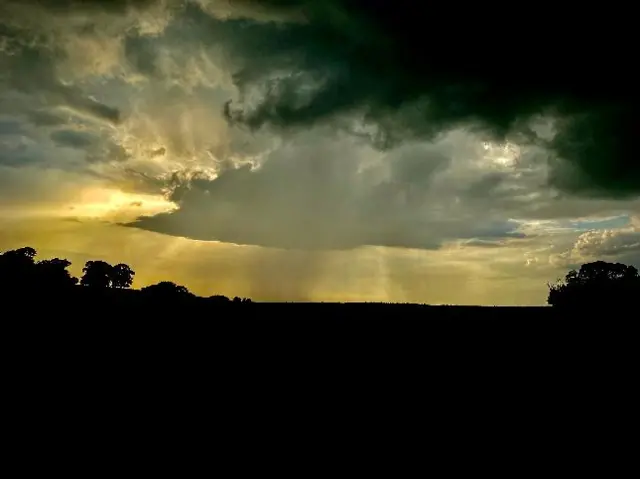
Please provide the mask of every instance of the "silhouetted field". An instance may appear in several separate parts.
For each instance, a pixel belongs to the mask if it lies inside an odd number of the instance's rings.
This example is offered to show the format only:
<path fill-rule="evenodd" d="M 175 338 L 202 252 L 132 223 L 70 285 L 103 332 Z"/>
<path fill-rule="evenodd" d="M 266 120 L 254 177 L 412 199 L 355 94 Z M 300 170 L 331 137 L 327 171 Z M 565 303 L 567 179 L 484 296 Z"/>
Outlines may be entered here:
<path fill-rule="evenodd" d="M 54 292 L 14 292 L 4 298 L 5 304 L 13 304 L 2 312 L 6 319 L 26 318 L 47 319 L 58 322 L 66 318 L 93 320 L 110 319 L 116 321 L 123 319 L 142 321 L 155 317 L 159 319 L 204 320 L 259 320 L 263 321 L 284 320 L 330 320 L 334 319 L 363 321 L 382 320 L 434 320 L 451 319 L 474 320 L 535 320 L 558 319 L 559 313 L 551 307 L 473 306 L 429 305 L 403 303 L 350 302 L 346 303 L 322 302 L 237 302 L 223 297 L 171 296 L 150 296 L 139 290 L 113 289 L 95 290 L 78 286 L 69 290 Z"/>
<path fill-rule="evenodd" d="M 465 356 L 486 358 L 500 351 L 500 361 L 524 355 L 533 364 L 554 350 L 583 350 L 571 356 L 580 358 L 587 354 L 633 349 L 618 346 L 636 336 L 629 333 L 637 307 L 610 299 L 618 297 L 602 293 L 610 290 L 597 278 L 621 276 L 620 288 L 630 300 L 636 297 L 635 290 L 627 287 L 626 276 L 631 277 L 631 287 L 636 286 L 637 270 L 630 270 L 630 274 L 613 274 L 624 265 L 594 263 L 568 275 L 569 282 L 552 287 L 554 307 L 487 307 L 373 303 L 261 303 L 238 297 L 232 299 L 222 296 L 199 297 L 189 292 L 187 288 L 168 281 L 138 289 L 130 289 L 135 272 L 125 264 L 111 265 L 100 260 L 87 262 L 81 279 L 73 278 L 66 269 L 71 263 L 63 259 L 35 261 L 36 250 L 26 247 L 0 255 L 2 279 L 0 317 L 6 344 L 24 356 L 37 357 L 40 362 L 67 356 L 74 367 L 89 358 L 97 358 L 107 364 L 118 362 L 126 366 L 127 358 L 141 357 L 145 360 L 188 362 L 191 368 L 233 369 L 241 363 L 257 368 L 264 360 L 282 357 L 282 368 L 294 367 L 299 358 L 310 357 L 319 365 L 341 358 L 355 358 L 359 361 L 392 358 L 421 365 L 427 360 L 433 365 L 459 361 Z M 595 287 L 586 280 L 594 276 Z M 572 301 L 555 301 L 566 297 Z"/>
<path fill-rule="evenodd" d="M 471 380 L 474 389 L 458 401 L 476 401 L 475 396 L 488 394 L 487 377 L 493 377 L 506 391 L 514 379 L 526 384 L 527 378 L 564 387 L 578 375 L 604 374 L 602 364 L 616 364 L 616 371 L 632 363 L 626 356 L 634 351 L 635 334 L 631 334 L 632 317 L 593 310 L 587 312 L 546 307 L 475 307 L 361 303 L 269 303 L 224 301 L 220 298 L 178 297 L 151 298 L 136 290 L 96 289 L 78 286 L 62 294 L 27 292 L 2 295 L 1 335 L 10 370 L 28 382 L 46 380 L 48 395 L 63 381 L 81 390 L 89 380 L 101 395 L 103 382 L 117 384 L 120 391 L 144 390 L 146 384 L 172 384 L 171 391 L 157 393 L 179 396 L 181 391 L 200 388 L 213 398 L 245 391 L 239 401 L 250 410 L 265 400 L 272 401 L 283 391 L 288 391 L 286 401 L 302 401 L 317 394 L 314 384 L 330 384 L 336 400 L 342 400 L 340 391 L 355 390 L 362 381 L 385 388 L 379 393 L 389 396 L 409 385 L 417 391 L 426 389 L 429 395 L 440 395 L 444 391 L 430 389 L 434 380 L 458 389 Z M 301 382 L 307 385 L 304 394 L 298 389 Z"/>
<path fill-rule="evenodd" d="M 367 321 L 386 320 L 416 320 L 421 321 L 456 320 L 504 322 L 510 327 L 524 325 L 528 321 L 584 319 L 598 311 L 617 309 L 635 310 L 640 289 L 640 275 L 635 267 L 622 264 L 598 261 L 582 265 L 579 270 L 573 270 L 555 284 L 548 284 L 549 291 L 547 302 L 555 308 L 442 306 L 376 303 L 254 303 L 251 299 L 236 297 L 232 299 L 219 295 L 200 297 L 190 292 L 187 287 L 168 281 L 146 286 L 139 290 L 131 289 L 136 272 L 124 263 L 113 265 L 101 260 L 91 260 L 86 262 L 79 279 L 69 273 L 70 261 L 59 258 L 36 261 L 37 251 L 27 246 L 0 254 L 0 295 L 6 306 L 2 314 L 6 317 L 27 317 L 58 320 L 63 317 L 101 320 L 107 318 L 115 321 L 126 318 L 139 322 L 150 318 L 195 321 L 202 320 L 224 322 L 289 320 L 328 321 L 339 319 L 343 328 L 345 320 Z M 622 317 L 628 319 L 626 312 Z"/>
<path fill-rule="evenodd" d="M 170 350 L 196 350 L 200 353 L 242 350 L 267 350 L 270 355 L 278 353 L 278 347 L 294 348 L 304 355 L 306 348 L 328 348 L 323 354 L 333 354 L 330 350 L 338 345 L 342 348 L 367 348 L 373 353 L 410 350 L 414 353 L 445 348 L 447 343 L 460 347 L 464 343 L 478 347 L 500 340 L 511 348 L 542 339 L 549 342 L 576 329 L 577 320 L 556 308 L 544 307 L 475 307 L 372 303 L 281 303 L 235 302 L 227 299 L 190 296 L 165 297 L 149 296 L 140 291 L 111 289 L 97 290 L 78 286 L 63 294 L 14 295 L 4 302 L 15 306 L 4 310 L 4 323 L 22 328 L 26 325 L 48 342 L 47 336 L 54 336 L 65 343 L 73 338 L 74 343 L 129 344 L 131 348 L 164 346 Z"/>

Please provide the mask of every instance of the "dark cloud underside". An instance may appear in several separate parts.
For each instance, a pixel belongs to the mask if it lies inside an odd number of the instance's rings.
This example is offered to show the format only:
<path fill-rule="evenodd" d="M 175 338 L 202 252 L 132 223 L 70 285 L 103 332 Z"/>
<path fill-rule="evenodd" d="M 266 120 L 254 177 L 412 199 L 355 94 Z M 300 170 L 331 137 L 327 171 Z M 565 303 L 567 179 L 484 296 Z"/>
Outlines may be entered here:
<path fill-rule="evenodd" d="M 631 30 L 624 12 L 604 7 L 580 10 L 580 21 L 571 10 L 564 14 L 541 4 L 517 14 L 505 7 L 444 5 L 429 7 L 414 1 L 339 0 L 259 1 L 235 0 L 232 5 L 302 11 L 304 22 L 280 24 L 235 20 L 243 27 L 229 47 L 244 63 L 234 78 L 242 91 L 261 89 L 264 98 L 250 105 L 231 104 L 227 111 L 230 119 L 256 129 L 267 124 L 282 127 L 305 126 L 330 119 L 337 113 L 356 110 L 384 129 L 382 145 L 408 137 L 430 137 L 455 126 L 475 127 L 500 135 L 523 131 L 524 122 L 536 114 L 552 114 L 560 118 L 558 137 L 548 145 L 553 153 L 553 184 L 575 193 L 618 196 L 634 194 L 640 190 L 640 167 L 636 145 L 635 95 L 637 76 L 631 60 Z M 315 86 L 305 88 L 311 78 L 317 81 Z M 601 29 L 609 24 L 606 35 Z"/>
<path fill-rule="evenodd" d="M 557 116 L 558 136 L 546 145 L 551 149 L 552 184 L 574 194 L 620 197 L 636 194 L 640 188 L 640 166 L 636 151 L 635 91 L 638 79 L 632 56 L 631 12 L 608 6 L 564 12 L 542 2 L 521 12 L 503 6 L 442 4 L 431 6 L 412 0 L 154 0 L 29 0 L 3 2 L 7 7 L 19 5 L 22 10 L 38 6 L 56 12 L 104 10 L 116 14 L 161 4 L 174 6 L 176 20 L 189 28 L 182 31 L 183 40 L 222 47 L 230 58 L 235 82 L 243 96 L 225 109 L 229 121 L 256 129 L 267 126 L 289 129 L 333 121 L 341 113 L 354 112 L 379 129 L 372 139 L 383 148 L 408 138 L 431 138 L 448 129 L 464 126 L 500 135 L 521 133 L 520 142 L 536 136 L 525 128 L 530 117 L 541 114 Z M 121 119 L 119 110 L 81 96 L 78 91 L 53 80 L 46 60 L 40 57 L 29 63 L 31 81 L 17 85 L 26 90 L 40 88 L 55 102 L 69 104 L 90 115 L 116 124 Z M 132 64 L 145 74 L 154 75 L 156 67 L 147 39 L 132 36 L 127 40 L 126 53 Z M 7 17 L 14 11 L 0 7 Z"/>

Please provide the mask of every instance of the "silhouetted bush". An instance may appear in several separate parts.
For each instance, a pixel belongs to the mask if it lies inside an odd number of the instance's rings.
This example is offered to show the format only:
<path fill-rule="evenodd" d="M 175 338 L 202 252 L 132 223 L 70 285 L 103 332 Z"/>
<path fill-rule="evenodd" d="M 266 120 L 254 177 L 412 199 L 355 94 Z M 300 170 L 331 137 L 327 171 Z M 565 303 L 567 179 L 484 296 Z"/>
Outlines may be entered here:
<path fill-rule="evenodd" d="M 568 273 L 563 280 L 559 280 L 556 284 L 549 286 L 548 304 L 553 306 L 572 307 L 607 306 L 628 305 L 637 301 L 640 293 L 640 279 L 637 268 L 619 263 L 610 263 L 602 261 L 598 261 L 582 265 L 579 271 L 573 270 Z"/>
<path fill-rule="evenodd" d="M 162 282 L 142 288 L 141 291 L 145 295 L 156 298 L 165 298 L 188 297 L 195 296 L 184 286 L 178 285 L 169 281 L 162 281 Z"/>
<path fill-rule="evenodd" d="M 251 299 L 247 298 L 241 298 L 236 296 L 233 300 L 233 303 L 250 303 L 252 302 Z"/>
<path fill-rule="evenodd" d="M 216 303 L 222 303 L 222 304 L 231 302 L 231 301 L 228 297 L 221 295 L 213 295 L 208 298 L 209 302 Z"/>

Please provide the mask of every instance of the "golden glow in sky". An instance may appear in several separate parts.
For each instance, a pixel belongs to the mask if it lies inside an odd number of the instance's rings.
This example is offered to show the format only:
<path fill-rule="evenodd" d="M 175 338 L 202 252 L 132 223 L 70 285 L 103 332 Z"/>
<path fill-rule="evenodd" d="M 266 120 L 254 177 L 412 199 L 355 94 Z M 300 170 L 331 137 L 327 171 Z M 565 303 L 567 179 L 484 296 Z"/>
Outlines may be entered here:
<path fill-rule="evenodd" d="M 161 195 L 157 195 L 134 193 L 127 193 L 113 189 L 92 188 L 83 191 L 78 197 L 78 201 L 68 205 L 61 210 L 61 216 L 74 217 L 81 219 L 97 219 L 118 222 L 131 221 L 140 216 L 149 216 L 174 210 L 177 206 Z"/>

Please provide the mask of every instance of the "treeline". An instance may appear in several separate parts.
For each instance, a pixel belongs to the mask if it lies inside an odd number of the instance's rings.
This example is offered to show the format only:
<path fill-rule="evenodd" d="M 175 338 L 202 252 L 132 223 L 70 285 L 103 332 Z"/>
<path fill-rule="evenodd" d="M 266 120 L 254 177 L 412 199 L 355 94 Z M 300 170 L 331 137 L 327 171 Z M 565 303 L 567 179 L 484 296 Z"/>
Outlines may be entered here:
<path fill-rule="evenodd" d="M 68 260 L 58 258 L 36 261 L 37 252 L 34 248 L 26 247 L 0 253 L 0 291 L 6 294 L 14 294 L 27 290 L 33 292 L 61 295 L 68 293 L 87 292 L 108 294 L 112 297 L 119 292 L 121 297 L 127 291 L 126 297 L 130 298 L 132 293 L 139 293 L 145 298 L 161 301 L 169 301 L 196 299 L 206 299 L 217 302 L 250 303 L 251 299 L 236 297 L 232 299 L 222 295 L 216 295 L 205 298 L 198 297 L 189 291 L 187 287 L 168 281 L 164 281 L 136 290 L 130 290 L 136 273 L 129 265 L 122 263 L 112 265 L 104 261 L 98 260 L 87 261 L 82 270 L 83 275 L 79 278 L 74 277 L 68 270 L 72 263 Z"/>

